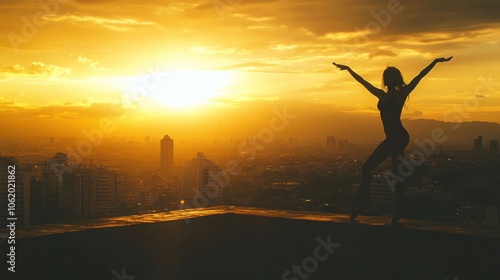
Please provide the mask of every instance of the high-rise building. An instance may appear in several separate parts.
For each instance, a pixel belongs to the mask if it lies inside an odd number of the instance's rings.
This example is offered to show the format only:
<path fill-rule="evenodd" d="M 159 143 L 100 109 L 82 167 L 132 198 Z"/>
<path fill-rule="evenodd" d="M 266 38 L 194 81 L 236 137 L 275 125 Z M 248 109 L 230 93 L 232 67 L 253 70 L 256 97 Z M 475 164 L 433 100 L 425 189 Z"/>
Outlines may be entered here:
<path fill-rule="evenodd" d="M 30 167 L 31 179 L 30 182 L 30 225 L 36 225 L 43 224 L 43 219 L 42 196 L 42 186 L 41 182 L 42 176 L 43 165 L 35 165 Z"/>
<path fill-rule="evenodd" d="M 203 153 L 198 153 L 196 158 L 189 161 L 185 167 L 183 176 L 181 177 L 182 183 L 184 200 L 191 206 L 198 207 L 205 207 L 211 205 L 219 205 L 223 204 L 223 189 L 222 182 L 226 182 L 222 178 L 222 169 L 210 160 L 206 159 Z"/>
<path fill-rule="evenodd" d="M 370 212 L 373 214 L 390 214 L 394 212 L 395 202 L 395 195 L 390 188 L 386 182 L 375 182 L 370 185 L 369 195 L 370 199 Z"/>
<path fill-rule="evenodd" d="M 432 175 L 435 176 L 444 174 L 449 171 L 450 167 L 449 155 L 439 154 L 434 154 L 433 159 L 432 157 L 431 169 Z"/>
<path fill-rule="evenodd" d="M 388 184 L 384 181 L 379 179 L 374 178 L 370 186 L 369 190 L 363 200 L 363 209 L 364 213 L 368 214 L 377 215 L 389 214 L 393 213 L 395 205 L 395 195 Z M 361 184 L 353 184 L 353 193 L 357 193 Z"/>
<path fill-rule="evenodd" d="M 64 174 L 69 172 L 72 170 L 70 166 L 68 155 L 61 153 L 56 153 L 55 155 L 43 164 L 40 181 L 41 189 L 41 213 L 39 221 L 41 223 L 51 223 L 60 221 L 62 211 L 63 195 L 62 191 Z"/>
<path fill-rule="evenodd" d="M 110 170 L 106 168 L 102 167 L 98 167 L 98 168 L 91 170 L 92 184 L 91 188 L 91 192 L 92 216 L 98 215 L 105 212 L 110 209 L 119 207 L 117 196 L 117 175 L 116 171 Z"/>
<path fill-rule="evenodd" d="M 161 169 L 169 169 L 173 167 L 173 139 L 172 139 L 167 135 L 165 135 L 163 139 L 160 142 L 160 165 Z"/>
<path fill-rule="evenodd" d="M 78 167 L 74 167 L 72 172 L 67 172 L 63 174 L 62 191 L 62 219 L 66 221 L 83 220 L 92 216 L 92 174 L 91 169 Z"/>
<path fill-rule="evenodd" d="M 80 220 L 88 218 L 101 216 L 111 209 L 119 207 L 117 195 L 117 172 L 103 167 L 96 168 L 91 165 L 87 166 L 80 166 L 73 168 L 71 172 L 64 172 L 62 186 L 62 204 L 61 211 L 63 215 L 62 219 L 67 221 Z"/>
<path fill-rule="evenodd" d="M 144 191 L 139 193 L 139 200 L 141 204 L 145 206 L 149 206 L 153 205 L 157 202 L 158 198 L 158 194 L 156 192 L 150 191 Z"/>
<path fill-rule="evenodd" d="M 0 228 L 5 228 L 8 222 L 7 218 L 14 218 L 17 220 L 12 220 L 18 227 L 30 225 L 30 172 L 27 172 L 23 167 L 19 165 L 17 160 L 13 157 L 0 157 Z M 12 212 L 7 209 L 12 208 Z"/>
<path fill-rule="evenodd" d="M 335 153 L 337 150 L 337 141 L 335 137 L 335 136 L 331 135 L 333 136 L 328 136 L 326 139 L 326 147 L 327 153 Z"/>
<path fill-rule="evenodd" d="M 40 186 L 35 190 L 40 193 L 39 206 L 41 214 L 37 216 L 37 223 L 43 224 L 64 221 L 69 221 L 80 220 L 100 215 L 110 209 L 118 207 L 117 190 L 117 173 L 104 167 L 100 167 L 96 168 L 91 165 L 71 165 L 67 155 L 62 153 L 56 153 L 49 161 L 44 163 L 41 173 L 37 178 L 35 186 Z"/>
<path fill-rule="evenodd" d="M 482 155 L 482 136 L 478 136 L 478 138 L 473 140 L 473 148 L 474 156 L 479 157 L 483 156 Z"/>
<path fill-rule="evenodd" d="M 347 138 L 343 140 L 338 140 L 337 143 L 337 149 L 338 153 L 342 154 L 346 154 L 352 152 L 354 148 L 353 144 L 350 144 Z"/>
<path fill-rule="evenodd" d="M 498 140 L 494 139 L 492 139 L 491 141 L 490 139 L 489 152 L 490 157 L 499 157 L 499 151 L 498 144 Z"/>

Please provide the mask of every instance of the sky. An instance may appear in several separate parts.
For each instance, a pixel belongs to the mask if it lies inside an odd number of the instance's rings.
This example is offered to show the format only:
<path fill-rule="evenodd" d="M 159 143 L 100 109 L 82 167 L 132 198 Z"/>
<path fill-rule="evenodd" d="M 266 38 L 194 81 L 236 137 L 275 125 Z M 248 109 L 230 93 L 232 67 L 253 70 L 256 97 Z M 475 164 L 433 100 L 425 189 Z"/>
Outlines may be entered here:
<path fill-rule="evenodd" d="M 96 129 L 103 120 L 111 119 L 116 128 L 112 133 L 123 135 L 153 135 L 174 134 L 188 136 L 193 129 L 205 133 L 215 132 L 214 127 L 227 127 L 226 134 L 245 128 L 259 129 L 267 125 L 276 110 L 300 111 L 301 124 L 307 126 L 321 118 L 321 122 L 349 122 L 349 117 L 377 117 L 376 100 L 347 73 L 332 66 L 333 61 L 347 65 L 374 85 L 380 88 L 382 71 L 388 66 L 399 67 L 407 83 L 435 58 L 454 56 L 452 61 L 438 65 L 428 74 L 411 95 L 403 114 L 402 119 L 431 119 L 445 121 L 477 121 L 500 122 L 500 2 L 496 0 L 317 0 L 303 1 L 281 0 L 190 0 L 176 1 L 154 0 L 43 0 L 39 1 L 5 0 L 0 2 L 1 25 L 0 30 L 0 126 L 4 138 L 14 135 L 78 135 L 84 130 Z M 333 118 L 337 113 L 347 118 Z"/>

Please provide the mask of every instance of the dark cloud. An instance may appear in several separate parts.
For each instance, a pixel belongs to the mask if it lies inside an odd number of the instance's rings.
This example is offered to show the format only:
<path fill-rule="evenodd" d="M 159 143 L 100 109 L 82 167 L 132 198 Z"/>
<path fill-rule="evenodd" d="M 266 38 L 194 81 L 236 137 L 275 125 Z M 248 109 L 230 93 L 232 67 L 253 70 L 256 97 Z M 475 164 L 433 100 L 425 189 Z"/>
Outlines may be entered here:
<path fill-rule="evenodd" d="M 289 0 L 278 2 L 274 8 L 272 4 L 262 4 L 257 12 L 257 5 L 248 5 L 253 15 L 275 17 L 276 23 L 281 23 L 296 27 L 304 27 L 320 36 L 332 32 L 352 32 L 358 28 L 362 30 L 375 24 L 380 27 L 380 36 L 416 34 L 426 32 L 462 32 L 482 29 L 487 26 L 498 26 L 500 19 L 498 15 L 500 11 L 500 2 L 495 0 L 480 0 L 476 1 L 462 0 L 425 0 L 415 1 L 379 0 L 345 0 L 333 1 L 327 0 L 305 1 L 301 2 Z M 400 11 L 395 14 L 389 11 Z M 392 5 L 397 8 L 388 9 Z"/>

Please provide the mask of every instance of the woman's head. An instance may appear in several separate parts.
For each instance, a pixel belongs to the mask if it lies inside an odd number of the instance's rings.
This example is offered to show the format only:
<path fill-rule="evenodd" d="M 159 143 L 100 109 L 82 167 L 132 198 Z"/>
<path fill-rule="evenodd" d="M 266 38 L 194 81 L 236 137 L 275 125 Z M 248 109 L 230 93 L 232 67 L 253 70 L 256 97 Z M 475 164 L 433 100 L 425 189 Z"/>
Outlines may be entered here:
<path fill-rule="evenodd" d="M 400 70 L 395 67 L 389 66 L 391 67 L 387 67 L 383 73 L 382 86 L 388 90 L 390 90 L 394 89 L 398 90 L 405 86 L 406 86 L 406 84 L 403 79 L 403 77 L 400 71 Z"/>

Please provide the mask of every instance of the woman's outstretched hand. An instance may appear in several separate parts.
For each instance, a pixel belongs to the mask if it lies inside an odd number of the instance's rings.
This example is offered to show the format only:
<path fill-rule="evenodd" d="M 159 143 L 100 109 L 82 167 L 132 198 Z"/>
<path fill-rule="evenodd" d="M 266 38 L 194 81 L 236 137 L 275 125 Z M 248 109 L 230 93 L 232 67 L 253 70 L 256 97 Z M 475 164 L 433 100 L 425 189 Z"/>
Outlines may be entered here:
<path fill-rule="evenodd" d="M 436 58 L 435 61 L 436 62 L 445 62 L 450 61 L 453 57 L 452 55 L 451 57 L 445 58 L 444 57 L 440 58 Z"/>
<path fill-rule="evenodd" d="M 349 69 L 349 67 L 345 65 L 338 64 L 334 62 L 332 64 L 334 65 L 341 70 L 345 70 Z"/>

